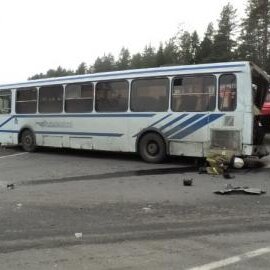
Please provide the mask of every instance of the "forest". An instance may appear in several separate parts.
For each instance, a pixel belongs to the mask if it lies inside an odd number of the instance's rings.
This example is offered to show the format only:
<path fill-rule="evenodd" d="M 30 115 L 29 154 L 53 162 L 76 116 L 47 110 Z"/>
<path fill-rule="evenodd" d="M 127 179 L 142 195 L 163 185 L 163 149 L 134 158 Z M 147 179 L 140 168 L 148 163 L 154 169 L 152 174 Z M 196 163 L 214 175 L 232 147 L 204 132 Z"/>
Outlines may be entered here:
<path fill-rule="evenodd" d="M 196 31 L 191 33 L 183 29 L 179 30 L 175 35 L 165 42 L 159 44 L 158 48 L 148 45 L 145 46 L 142 52 L 131 54 L 128 48 L 124 47 L 120 50 L 119 56 L 116 58 L 110 53 L 105 54 L 101 57 L 97 57 L 93 64 L 88 65 L 83 61 L 76 70 L 71 70 L 60 67 L 48 70 L 45 74 L 41 73 L 30 77 L 29 80 L 54 77 L 111 71 L 174 65 L 182 65 L 234 61 L 252 61 L 270 74 L 270 0 L 247 0 L 245 14 L 243 18 L 237 17 L 237 11 L 230 2 L 223 7 L 218 19 L 216 29 L 213 22 L 209 22 L 204 34 L 201 39 Z"/>

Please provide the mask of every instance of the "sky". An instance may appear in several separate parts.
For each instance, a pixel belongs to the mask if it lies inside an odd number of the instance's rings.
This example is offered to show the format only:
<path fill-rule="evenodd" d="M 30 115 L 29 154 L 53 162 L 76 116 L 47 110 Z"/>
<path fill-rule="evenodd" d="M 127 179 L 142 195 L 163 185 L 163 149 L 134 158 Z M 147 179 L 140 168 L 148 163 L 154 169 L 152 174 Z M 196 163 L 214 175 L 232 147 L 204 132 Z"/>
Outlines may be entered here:
<path fill-rule="evenodd" d="M 128 48 L 132 54 L 142 51 L 145 46 L 150 44 L 157 48 L 160 42 L 164 42 L 176 34 L 179 29 L 190 31 L 197 30 L 202 38 L 208 23 L 217 21 L 223 6 L 227 4 L 229 0 L 102 0 L 0 0 L 0 83 L 9 83 L 24 81 L 29 77 L 39 73 L 45 73 L 49 69 L 55 69 L 60 65 L 67 69 L 75 70 L 82 61 L 89 65 L 93 64 L 96 58 L 105 54 L 111 53 L 117 58 L 122 47 Z M 247 0 L 234 0 L 230 2 L 238 11 L 239 20 L 244 14 Z"/>

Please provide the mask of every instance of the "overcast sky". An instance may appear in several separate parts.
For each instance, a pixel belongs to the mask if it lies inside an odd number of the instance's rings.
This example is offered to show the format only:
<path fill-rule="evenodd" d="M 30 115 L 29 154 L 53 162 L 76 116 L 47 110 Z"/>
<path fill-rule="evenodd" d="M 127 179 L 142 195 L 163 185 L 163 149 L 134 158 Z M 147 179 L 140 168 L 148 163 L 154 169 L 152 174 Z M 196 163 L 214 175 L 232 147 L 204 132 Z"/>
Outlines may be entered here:
<path fill-rule="evenodd" d="M 117 57 L 121 48 L 126 46 L 133 54 L 142 50 L 147 43 L 157 47 L 160 41 L 166 41 L 176 33 L 179 26 L 186 30 L 191 31 L 197 30 L 201 38 L 209 22 L 216 22 L 219 17 L 222 7 L 227 4 L 229 0 L 92 0 L 0 0 L 0 83 L 23 81 L 34 74 L 44 72 L 51 68 L 56 68 L 60 65 L 65 68 L 74 69 L 82 62 L 93 64 L 94 60 L 105 53 L 111 53 Z M 239 18 L 243 16 L 247 0 L 232 0 L 233 6 L 238 9 Z"/>

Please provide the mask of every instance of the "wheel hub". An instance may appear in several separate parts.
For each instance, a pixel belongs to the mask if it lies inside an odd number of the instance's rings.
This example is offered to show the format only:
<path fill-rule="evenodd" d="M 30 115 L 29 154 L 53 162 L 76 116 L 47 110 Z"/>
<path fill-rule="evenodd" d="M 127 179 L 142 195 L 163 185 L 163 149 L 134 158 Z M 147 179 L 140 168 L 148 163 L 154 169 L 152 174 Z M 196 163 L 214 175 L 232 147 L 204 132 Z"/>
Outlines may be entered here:
<path fill-rule="evenodd" d="M 154 142 L 150 142 L 147 147 L 147 151 L 150 155 L 154 156 L 155 155 L 159 152 L 159 148 L 157 144 L 157 143 Z"/>

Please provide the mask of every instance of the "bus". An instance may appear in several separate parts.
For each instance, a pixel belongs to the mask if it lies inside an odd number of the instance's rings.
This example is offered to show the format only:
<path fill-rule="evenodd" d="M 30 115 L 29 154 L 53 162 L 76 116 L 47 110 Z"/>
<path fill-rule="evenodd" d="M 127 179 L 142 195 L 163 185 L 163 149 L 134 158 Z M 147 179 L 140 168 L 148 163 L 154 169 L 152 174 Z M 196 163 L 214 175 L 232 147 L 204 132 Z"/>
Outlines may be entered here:
<path fill-rule="evenodd" d="M 19 83 L 0 85 L 0 145 L 21 145 L 25 151 L 34 151 L 38 146 L 139 153 L 143 160 L 154 163 L 162 162 L 166 156 L 206 157 L 210 152 L 223 153 L 231 153 L 238 157 L 257 156 L 262 157 L 268 153 L 262 144 L 263 130 L 259 121 L 259 116 L 269 85 L 269 79 L 264 71 L 250 62 L 228 62 L 220 63 L 162 67 L 108 72 L 28 81 Z"/>

